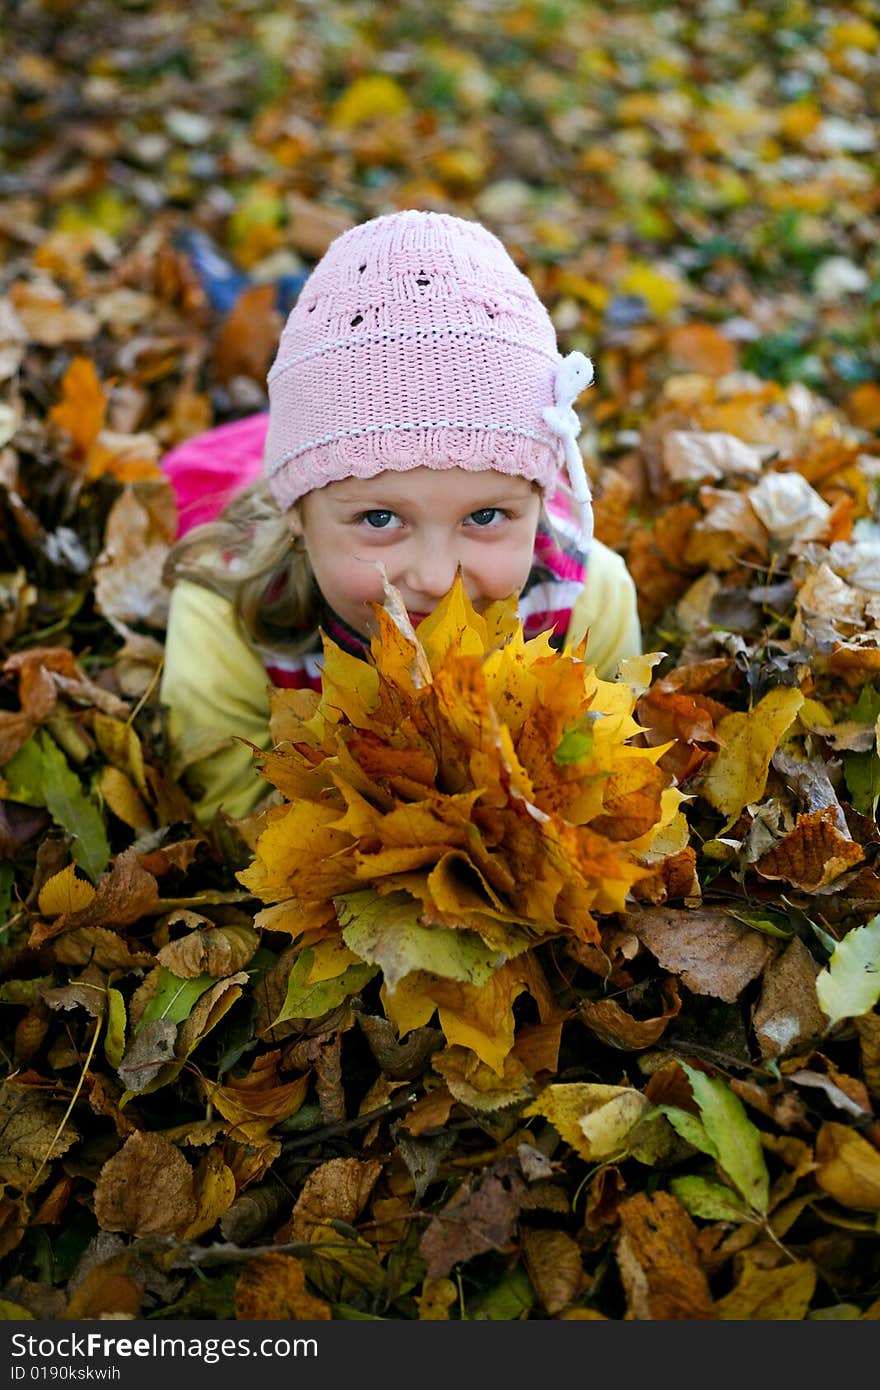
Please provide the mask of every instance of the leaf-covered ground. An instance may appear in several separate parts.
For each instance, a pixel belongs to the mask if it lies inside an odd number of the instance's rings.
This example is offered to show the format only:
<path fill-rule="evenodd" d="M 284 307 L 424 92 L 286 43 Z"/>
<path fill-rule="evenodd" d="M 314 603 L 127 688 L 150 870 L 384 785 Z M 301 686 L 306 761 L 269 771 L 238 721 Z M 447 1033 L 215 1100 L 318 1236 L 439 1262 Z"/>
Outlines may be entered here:
<path fill-rule="evenodd" d="M 0 1094 L 0 1296 L 6 1317 L 845 1319 L 880 1317 L 880 950 L 878 848 L 880 665 L 878 114 L 880 23 L 874 4 L 424 4 L 73 3 L 29 0 L 4 19 L 0 64 L 6 162 L 0 170 L 0 909 L 3 1088 Z M 600 537 L 624 555 L 637 582 L 649 661 L 629 674 L 641 746 L 685 799 L 648 851 L 622 911 L 592 898 L 594 922 L 529 945 L 520 986 L 489 1008 L 488 984 L 437 987 L 438 1012 L 396 1029 L 383 982 L 405 955 L 380 912 L 320 970 L 258 891 L 262 821 L 197 823 L 166 744 L 157 688 L 168 597 L 159 575 L 178 521 L 159 463 L 167 449 L 203 429 L 265 408 L 264 379 L 287 303 L 331 238 L 353 222 L 407 205 L 476 215 L 503 238 L 550 308 L 562 348 L 590 353 L 598 381 L 580 404 Z M 232 282 L 205 281 L 193 260 L 194 231 L 207 235 L 238 271 Z M 603 836 L 637 843 L 633 788 L 599 818 Z M 313 784 L 287 771 L 285 797 L 309 797 Z M 558 765 L 587 757 L 578 731 Z M 404 913 L 407 951 L 424 949 Z"/>

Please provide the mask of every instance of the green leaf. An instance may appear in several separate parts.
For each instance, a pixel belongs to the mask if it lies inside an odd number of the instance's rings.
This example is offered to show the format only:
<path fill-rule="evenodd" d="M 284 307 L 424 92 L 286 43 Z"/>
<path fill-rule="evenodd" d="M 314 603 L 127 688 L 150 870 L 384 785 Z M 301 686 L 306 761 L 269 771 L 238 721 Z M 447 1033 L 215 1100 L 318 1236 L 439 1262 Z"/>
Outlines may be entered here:
<path fill-rule="evenodd" d="M 15 870 L 12 862 L 6 861 L 0 864 L 0 929 L 4 926 L 8 918 L 12 897 Z"/>
<path fill-rule="evenodd" d="M 469 930 L 452 931 L 447 928 L 425 926 L 420 922 L 421 904 L 402 891 L 384 895 L 369 889 L 341 895 L 334 900 L 344 940 L 349 949 L 366 961 L 381 968 L 387 988 L 393 993 L 402 978 L 415 971 L 424 971 L 480 987 L 488 981 L 500 963 L 498 950 L 487 946 L 479 935 Z"/>
<path fill-rule="evenodd" d="M 563 766 L 577 763 L 591 756 L 593 749 L 593 735 L 591 725 L 593 721 L 589 714 L 573 726 L 566 729 L 553 753 L 553 758 L 556 763 Z"/>
<path fill-rule="evenodd" d="M 844 756 L 844 776 L 853 807 L 862 815 L 874 816 L 880 794 L 880 759 L 875 751 L 868 750 L 863 752 L 847 751 Z"/>
<path fill-rule="evenodd" d="M 880 998 L 880 913 L 866 924 L 848 932 L 836 946 L 826 968 L 820 971 L 816 979 L 816 991 L 820 1006 L 833 1024 L 845 1018 L 859 1017 L 870 1012 Z"/>
<path fill-rule="evenodd" d="M 377 972 L 374 967 L 364 964 L 352 964 L 339 976 L 310 984 L 307 978 L 312 967 L 314 955 L 312 949 L 306 949 L 299 956 L 289 978 L 286 1000 L 273 1023 L 277 1024 L 292 1018 L 317 1018 L 337 1007 L 348 997 L 359 992 Z"/>
<path fill-rule="evenodd" d="M 671 1105 L 657 1106 L 658 1112 L 665 1116 L 678 1135 L 699 1150 L 718 1161 L 717 1150 L 701 1121 L 689 1112 Z"/>
<path fill-rule="evenodd" d="M 156 992 L 145 1008 L 138 1025 L 138 1032 L 146 1023 L 156 1019 L 163 1019 L 178 1025 L 188 1017 L 199 997 L 218 981 L 207 973 L 191 979 L 182 979 L 164 967 L 160 967 L 159 983 Z"/>
<path fill-rule="evenodd" d="M 880 690 L 870 683 L 865 685 L 860 689 L 858 698 L 849 713 L 848 717 L 855 722 L 871 725 L 875 725 L 880 714 Z"/>
<path fill-rule="evenodd" d="M 4 765 L 3 774 L 8 789 L 6 794 L 9 799 L 33 806 L 45 807 L 44 788 L 45 773 L 43 757 L 37 735 L 32 735 L 9 761 Z"/>
<path fill-rule="evenodd" d="M 108 1010 L 107 1023 L 104 1041 L 104 1051 L 108 1062 L 115 1071 L 119 1066 L 125 1051 L 126 1010 L 123 996 L 119 990 L 109 987 L 107 993 Z"/>
<path fill-rule="evenodd" d="M 731 909 L 730 915 L 744 924 L 767 935 L 788 940 L 794 935 L 794 928 L 789 922 L 783 927 L 764 911 L 760 913 L 753 911 L 735 911 Z"/>
<path fill-rule="evenodd" d="M 52 974 L 28 979 L 14 979 L 5 981 L 0 987 L 0 1003 L 30 1007 L 40 999 L 42 988 L 52 988 L 56 982 Z"/>
<path fill-rule="evenodd" d="M 97 881 L 110 859 L 110 848 L 101 812 L 97 803 L 86 792 L 58 745 L 45 730 L 38 730 L 3 768 L 10 798 L 46 808 L 55 823 L 72 836 L 71 852 L 75 860 L 92 881 Z"/>
<path fill-rule="evenodd" d="M 533 1287 L 524 1269 L 518 1266 L 507 1273 L 500 1283 L 490 1290 L 468 1314 L 469 1320 L 521 1320 L 527 1318 L 535 1302 L 535 1295 Z"/>
<path fill-rule="evenodd" d="M 704 1129 L 715 1150 L 716 1160 L 751 1207 L 760 1212 L 766 1212 L 769 1200 L 769 1176 L 763 1156 L 759 1131 L 748 1118 L 742 1103 L 722 1080 L 712 1078 L 682 1062 L 682 1066 L 690 1081 L 694 1098 L 700 1110 Z"/>
<path fill-rule="evenodd" d="M 689 1213 L 707 1220 L 740 1223 L 754 1218 L 754 1213 L 730 1188 L 714 1180 L 694 1175 L 670 1179 L 670 1189 Z"/>

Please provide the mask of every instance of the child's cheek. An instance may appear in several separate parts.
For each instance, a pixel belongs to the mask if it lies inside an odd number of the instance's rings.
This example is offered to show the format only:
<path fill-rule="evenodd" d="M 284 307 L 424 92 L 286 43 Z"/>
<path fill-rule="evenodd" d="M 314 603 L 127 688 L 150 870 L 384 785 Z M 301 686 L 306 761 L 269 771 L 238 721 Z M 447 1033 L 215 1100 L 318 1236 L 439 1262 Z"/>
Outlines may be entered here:
<path fill-rule="evenodd" d="M 497 558 L 495 562 L 485 567 L 480 577 L 482 593 L 489 599 L 498 600 L 505 598 L 512 593 L 519 593 L 527 579 L 531 568 L 532 549 L 522 554 L 515 554 Z"/>
<path fill-rule="evenodd" d="M 341 557 L 332 565 L 334 583 L 334 587 L 351 602 L 357 604 L 383 600 L 383 585 L 380 571 L 374 564 L 347 556 Z"/>

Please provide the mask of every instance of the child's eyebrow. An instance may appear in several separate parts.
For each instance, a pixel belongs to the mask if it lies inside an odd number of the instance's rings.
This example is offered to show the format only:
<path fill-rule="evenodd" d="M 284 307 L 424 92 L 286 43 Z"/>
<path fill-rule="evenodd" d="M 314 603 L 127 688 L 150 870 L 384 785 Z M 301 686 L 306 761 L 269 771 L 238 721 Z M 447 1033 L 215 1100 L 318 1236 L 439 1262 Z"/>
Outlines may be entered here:
<path fill-rule="evenodd" d="M 341 508 L 359 507 L 374 510 L 405 510 L 420 505 L 418 500 L 410 496 L 397 498 L 392 492 L 377 490 L 369 492 L 348 494 L 344 496 L 337 496 L 332 500 Z M 491 507 L 510 507 L 526 503 L 531 498 L 532 493 L 512 492 L 496 490 L 482 498 L 462 499 L 461 506 L 467 508 L 468 512 L 487 509 Z"/>

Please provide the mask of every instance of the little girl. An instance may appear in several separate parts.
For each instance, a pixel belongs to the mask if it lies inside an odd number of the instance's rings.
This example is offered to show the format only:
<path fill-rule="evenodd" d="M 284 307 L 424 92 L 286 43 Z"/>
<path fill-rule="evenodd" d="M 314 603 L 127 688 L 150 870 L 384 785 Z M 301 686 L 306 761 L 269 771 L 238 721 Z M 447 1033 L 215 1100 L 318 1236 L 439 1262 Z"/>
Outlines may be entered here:
<path fill-rule="evenodd" d="M 218 520 L 193 526 L 172 551 L 166 575 L 173 584 L 160 697 L 169 710 L 169 738 L 204 822 L 221 808 L 232 817 L 246 816 L 269 794 L 243 738 L 268 748 L 270 686 L 320 687 L 322 631 L 351 654 L 365 656 L 375 619 L 370 603 L 383 601 L 382 568 L 400 593 L 414 624 L 433 610 L 460 571 L 476 610 L 515 593 L 527 638 L 550 629 L 555 646 L 588 635 L 586 658 L 604 678 L 614 677 L 619 659 L 641 651 L 635 588 L 621 558 L 592 538 L 592 511 L 580 452 L 574 399 L 593 377 L 590 361 L 578 351 L 561 360 L 550 315 L 499 240 L 481 224 L 440 213 L 408 210 L 368 220 L 337 237 L 310 275 L 287 321 L 268 380 L 269 410 L 260 481 L 252 485 L 254 450 L 265 416 L 209 432 L 229 445 L 237 435 L 250 441 L 250 450 L 232 458 L 224 495 L 239 489 Z M 199 450 L 189 441 L 164 460 L 182 506 L 191 500 Z"/>

